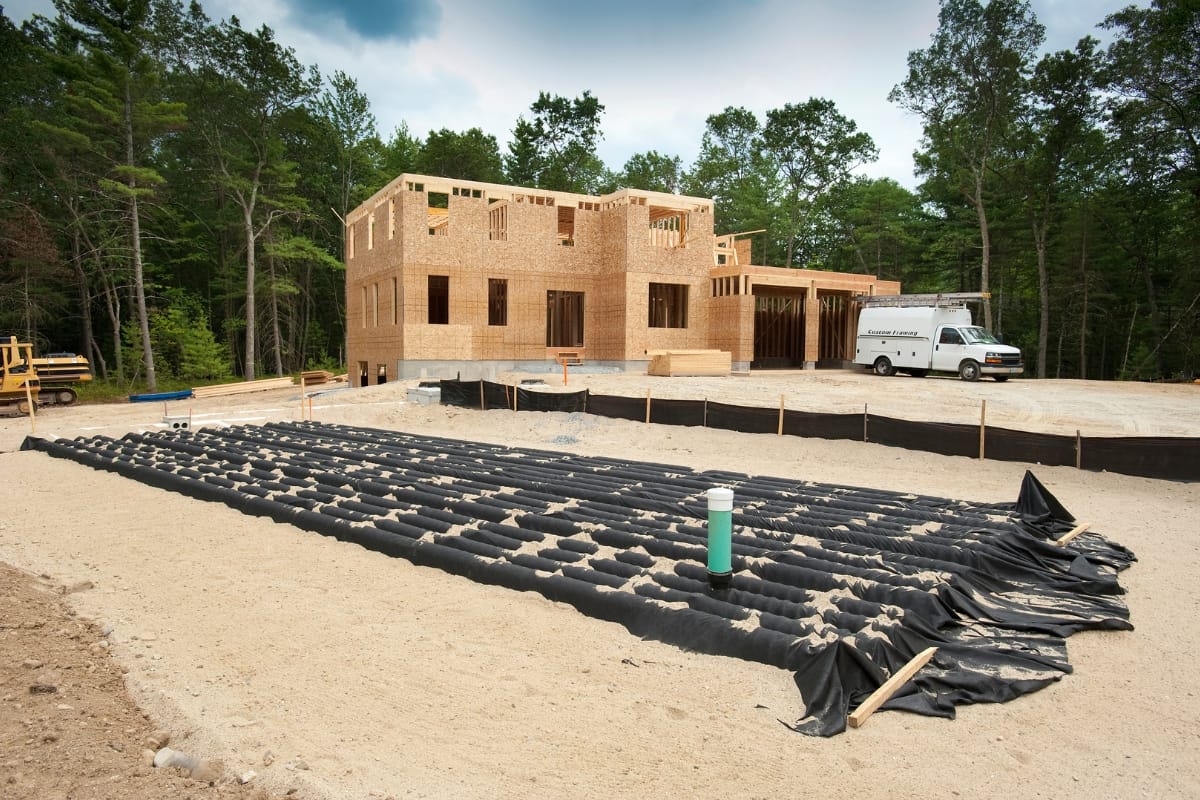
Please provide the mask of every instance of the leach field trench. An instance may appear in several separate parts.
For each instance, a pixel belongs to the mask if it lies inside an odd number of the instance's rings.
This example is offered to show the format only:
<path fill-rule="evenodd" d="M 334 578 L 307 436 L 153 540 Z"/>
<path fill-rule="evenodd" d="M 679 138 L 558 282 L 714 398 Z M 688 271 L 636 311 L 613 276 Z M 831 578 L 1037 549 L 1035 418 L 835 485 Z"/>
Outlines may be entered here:
<path fill-rule="evenodd" d="M 954 721 L 886 710 L 863 727 L 831 738 L 802 737 L 785 727 L 805 714 L 791 670 L 758 661 L 681 649 L 536 593 L 484 583 L 314 533 L 36 452 L 16 452 L 30 428 L 28 419 L 0 420 L 0 560 L 67 585 L 90 580 L 95 588 L 69 596 L 80 613 L 112 627 L 111 642 L 133 694 L 154 719 L 183 734 L 181 747 L 223 759 L 233 772 L 256 769 L 264 786 L 309 797 L 660 797 L 717 793 L 735 797 L 774 797 L 787 792 L 897 797 L 1026 795 L 1069 798 L 1199 796 L 1200 771 L 1191 755 L 1200 737 L 1189 723 L 1200 711 L 1190 676 L 1200 649 L 1194 582 L 1200 551 L 1193 529 L 1200 501 L 1196 485 L 1053 467 L 931 455 L 872 445 L 644 424 L 578 414 L 477 411 L 407 403 L 404 383 L 315 396 L 312 415 L 318 422 L 546 451 L 577 457 L 657 464 L 960 500 L 976 505 L 1013 503 L 1027 468 L 1091 531 L 1129 548 L 1139 560 L 1119 575 L 1133 630 L 1082 631 L 1067 642 L 1072 674 L 1011 702 L 960 707 Z M 988 422 L 1054 434 L 1200 436 L 1195 387 L 1056 381 L 962 382 L 838 372 L 701 379 L 571 374 L 569 387 L 626 396 L 702 397 L 740 404 L 842 412 L 869 403 L 872 413 L 969 424 L 986 398 Z M 161 431 L 162 408 L 121 405 L 48 410 L 36 420 L 36 435 L 53 440 Z M 173 405 L 190 410 L 197 429 L 292 422 L 301 418 L 298 390 Z"/>

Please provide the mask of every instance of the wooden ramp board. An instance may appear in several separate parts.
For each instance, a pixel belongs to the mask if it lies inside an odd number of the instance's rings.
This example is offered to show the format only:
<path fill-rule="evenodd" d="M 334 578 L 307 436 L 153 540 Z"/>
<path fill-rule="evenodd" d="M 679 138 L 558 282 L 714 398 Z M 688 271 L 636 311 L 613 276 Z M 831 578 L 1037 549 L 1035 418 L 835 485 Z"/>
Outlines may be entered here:
<path fill-rule="evenodd" d="M 202 398 L 248 393 L 290 387 L 294 385 L 292 377 L 282 377 L 207 386 L 192 388 L 193 397 Z"/>
<path fill-rule="evenodd" d="M 674 377 L 679 376 L 729 376 L 731 372 L 731 353 L 727 351 L 713 350 L 656 350 L 649 353 L 651 358 L 647 368 L 647 375 Z"/>
<path fill-rule="evenodd" d="M 919 653 L 894 674 L 862 703 L 858 707 L 854 712 L 849 715 L 848 723 L 851 728 L 860 728 L 872 714 L 889 699 L 923 667 L 933 656 L 937 652 L 937 647 L 929 647 Z"/>

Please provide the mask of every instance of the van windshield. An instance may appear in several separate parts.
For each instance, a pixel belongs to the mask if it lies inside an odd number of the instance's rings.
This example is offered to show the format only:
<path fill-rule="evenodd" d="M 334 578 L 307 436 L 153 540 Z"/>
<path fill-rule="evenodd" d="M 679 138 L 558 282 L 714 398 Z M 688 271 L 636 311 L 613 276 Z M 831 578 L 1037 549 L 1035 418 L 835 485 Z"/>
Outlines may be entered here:
<path fill-rule="evenodd" d="M 964 326 L 959 329 L 962 333 L 966 341 L 971 344 L 1000 344 L 999 340 L 990 332 L 982 327 L 974 326 Z"/>

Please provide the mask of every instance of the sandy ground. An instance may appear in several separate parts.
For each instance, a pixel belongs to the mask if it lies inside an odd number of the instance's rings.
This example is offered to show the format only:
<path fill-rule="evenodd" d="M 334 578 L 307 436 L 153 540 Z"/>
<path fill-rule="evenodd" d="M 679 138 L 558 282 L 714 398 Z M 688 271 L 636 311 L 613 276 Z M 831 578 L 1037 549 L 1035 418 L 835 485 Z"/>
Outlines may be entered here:
<path fill-rule="evenodd" d="M 182 747 L 222 760 L 236 774 L 253 768 L 266 789 L 314 798 L 417 797 L 439 798 L 777 796 L 1122 798 L 1200 797 L 1200 700 L 1193 676 L 1200 643 L 1195 577 L 1200 563 L 1200 486 L 1034 465 L 1035 474 L 1091 529 L 1133 548 L 1140 560 L 1122 578 L 1136 631 L 1076 634 L 1068 643 L 1075 673 L 1043 691 L 1010 703 L 962 708 L 954 721 L 882 712 L 862 728 L 828 740 L 795 735 L 778 722 L 804 713 L 789 673 L 749 662 L 682 652 L 529 594 L 482 585 L 36 453 L 14 452 L 31 427 L 27 419 L 0 419 L 0 561 L 67 586 L 90 580 L 95 588 L 68 595 L 74 611 L 112 629 L 108 640 L 134 697 L 157 725 L 175 731 Z M 482 412 L 405 402 L 407 383 L 324 393 L 312 399 L 315 419 L 451 437 L 991 501 L 1013 501 L 1027 465 L 946 457 L 872 445 L 644 424 L 572 414 Z M 822 372 L 697 379 L 571 373 L 569 387 L 627 396 L 702 397 L 741 404 L 832 411 L 862 410 L 904 418 L 976 423 L 987 399 L 987 423 L 1059 434 L 1200 436 L 1200 390 L 1198 386 L 1015 381 L 1004 384 Z M 38 436 L 111 435 L 161 426 L 162 405 L 121 405 L 48 409 L 35 421 Z M 192 414 L 194 425 L 298 419 L 302 408 L 297 390 L 172 403 L 170 414 Z M 561 375 L 542 375 L 550 389 L 563 390 Z"/>

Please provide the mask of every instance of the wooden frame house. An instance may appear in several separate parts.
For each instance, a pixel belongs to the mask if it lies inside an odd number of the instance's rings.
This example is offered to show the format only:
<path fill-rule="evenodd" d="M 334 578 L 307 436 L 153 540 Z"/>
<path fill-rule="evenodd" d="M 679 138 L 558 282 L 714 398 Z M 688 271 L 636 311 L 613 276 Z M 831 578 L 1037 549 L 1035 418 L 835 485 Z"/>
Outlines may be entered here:
<path fill-rule="evenodd" d="M 545 371 L 561 359 L 626 369 L 644 369 L 654 350 L 715 349 L 729 352 L 734 370 L 771 366 L 804 367 L 852 358 L 857 310 L 851 299 L 856 294 L 899 294 L 899 284 L 862 275 L 750 265 L 750 240 L 743 235 L 715 236 L 712 200 L 626 188 L 600 197 L 403 173 L 352 212 L 346 218 L 347 359 L 352 383 L 362 385 L 412 377 L 479 377 L 502 370 Z"/>

